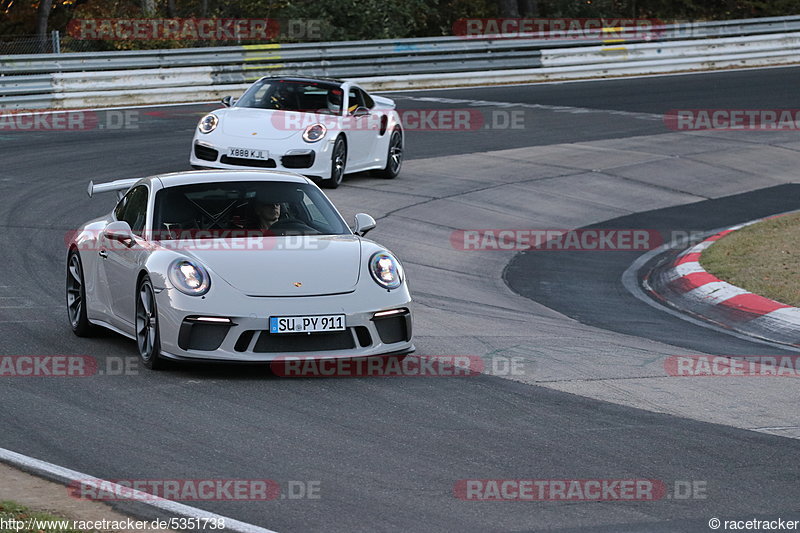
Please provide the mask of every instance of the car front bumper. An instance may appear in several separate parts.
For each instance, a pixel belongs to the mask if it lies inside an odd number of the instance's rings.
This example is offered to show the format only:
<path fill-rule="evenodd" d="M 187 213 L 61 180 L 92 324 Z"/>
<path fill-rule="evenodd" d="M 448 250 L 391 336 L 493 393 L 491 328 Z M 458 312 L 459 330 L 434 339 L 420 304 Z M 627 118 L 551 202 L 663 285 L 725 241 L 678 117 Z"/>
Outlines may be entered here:
<path fill-rule="evenodd" d="M 190 164 L 194 167 L 212 169 L 267 169 L 293 172 L 311 177 L 326 179 L 330 177 L 333 140 L 325 139 L 316 143 L 298 146 L 297 142 L 289 140 L 267 141 L 254 142 L 249 140 L 216 138 L 212 137 L 206 138 L 194 137 L 190 153 Z M 229 146 L 243 146 L 249 148 L 267 150 L 269 158 L 265 160 L 231 157 L 227 154 Z"/>
<path fill-rule="evenodd" d="M 310 358 L 351 358 L 412 352 L 412 318 L 408 293 L 404 290 L 385 292 L 379 307 L 365 304 L 363 297 L 353 293 L 333 295 L 288 298 L 254 297 L 239 295 L 224 298 L 224 304 L 213 298 L 200 298 L 185 295 L 173 289 L 164 289 L 157 293 L 161 346 L 163 356 L 168 358 L 213 361 L 268 362 L 290 357 Z M 340 332 L 275 334 L 269 332 L 269 316 L 327 315 L 344 313 L 346 330 Z M 375 317 L 375 312 L 403 310 L 389 316 Z"/>

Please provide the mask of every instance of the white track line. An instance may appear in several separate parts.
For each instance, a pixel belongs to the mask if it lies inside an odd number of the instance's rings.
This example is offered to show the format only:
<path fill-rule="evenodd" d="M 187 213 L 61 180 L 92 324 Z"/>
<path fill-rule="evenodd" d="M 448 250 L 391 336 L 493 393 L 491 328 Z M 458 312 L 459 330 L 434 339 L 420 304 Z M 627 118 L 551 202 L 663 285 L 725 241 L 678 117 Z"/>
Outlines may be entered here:
<path fill-rule="evenodd" d="M 94 485 L 112 490 L 117 494 L 129 493 L 132 497 L 129 501 L 154 507 L 164 511 L 187 517 L 214 520 L 224 519 L 226 530 L 239 533 L 277 533 L 270 530 L 200 509 L 121 486 L 72 470 L 11 451 L 0 447 L 0 461 L 56 479 L 62 482 L 78 482 L 84 485 Z"/>
<path fill-rule="evenodd" d="M 596 108 L 592 108 L 568 106 L 561 106 L 541 104 L 534 104 L 519 102 L 510 102 L 478 100 L 446 98 L 415 96 L 408 96 L 400 95 L 397 99 L 426 102 L 467 105 L 473 107 L 527 108 L 528 109 L 543 110 L 576 114 L 601 113 L 631 117 L 645 120 L 658 121 L 662 121 L 665 115 Z"/>

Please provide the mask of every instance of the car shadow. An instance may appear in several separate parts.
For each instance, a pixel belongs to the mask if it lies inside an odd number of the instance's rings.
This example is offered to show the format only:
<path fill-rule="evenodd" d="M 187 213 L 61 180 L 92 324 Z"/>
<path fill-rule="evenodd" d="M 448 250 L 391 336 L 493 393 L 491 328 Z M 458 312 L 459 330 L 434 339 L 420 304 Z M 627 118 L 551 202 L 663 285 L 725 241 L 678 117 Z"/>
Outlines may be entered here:
<path fill-rule="evenodd" d="M 157 371 L 150 371 L 182 378 L 211 379 L 220 379 L 238 381 L 268 380 L 275 381 L 312 381 L 373 378 L 382 376 L 352 375 L 348 372 L 328 374 L 314 371 L 319 367 L 315 367 L 310 371 L 306 368 L 295 375 L 291 375 L 281 363 L 265 362 L 234 362 L 228 361 L 212 362 L 182 361 L 168 360 L 164 368 Z M 346 363 L 361 364 L 363 369 L 369 360 L 380 364 L 382 368 L 398 364 L 406 357 L 402 355 L 379 355 L 370 357 L 358 357 L 335 360 Z M 334 361 L 332 358 L 319 361 Z M 295 369 L 301 368 L 296 365 Z"/>

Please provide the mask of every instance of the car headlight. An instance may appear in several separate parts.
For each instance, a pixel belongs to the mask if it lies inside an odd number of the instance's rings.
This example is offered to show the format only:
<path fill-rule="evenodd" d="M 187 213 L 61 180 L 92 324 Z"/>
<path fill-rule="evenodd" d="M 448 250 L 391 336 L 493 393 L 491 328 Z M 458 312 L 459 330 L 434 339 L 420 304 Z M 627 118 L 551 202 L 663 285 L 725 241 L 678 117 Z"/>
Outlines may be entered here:
<path fill-rule="evenodd" d="M 199 132 L 206 134 L 210 133 L 217 127 L 219 120 L 217 116 L 212 113 L 208 114 L 201 119 L 198 125 Z"/>
<path fill-rule="evenodd" d="M 327 128 L 322 124 L 318 124 L 320 123 L 308 126 L 303 133 L 302 137 L 306 142 L 313 143 L 318 141 L 324 138 L 327 132 Z"/>
<path fill-rule="evenodd" d="M 196 296 L 200 296 L 208 292 L 210 285 L 210 278 L 205 268 L 200 265 L 185 259 L 178 259 L 171 264 L 168 274 L 171 282 L 178 290 L 188 295 Z"/>
<path fill-rule="evenodd" d="M 374 280 L 382 287 L 390 290 L 398 288 L 402 284 L 403 278 L 402 268 L 398 260 L 390 254 L 386 252 L 378 252 L 373 254 L 370 260 L 369 265 L 370 272 Z"/>

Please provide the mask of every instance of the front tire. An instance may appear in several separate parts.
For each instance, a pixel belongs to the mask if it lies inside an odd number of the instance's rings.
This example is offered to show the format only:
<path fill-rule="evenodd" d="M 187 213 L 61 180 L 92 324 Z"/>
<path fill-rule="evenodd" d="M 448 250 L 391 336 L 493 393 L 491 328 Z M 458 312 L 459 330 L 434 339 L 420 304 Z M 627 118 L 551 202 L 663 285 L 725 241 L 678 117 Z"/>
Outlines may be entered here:
<path fill-rule="evenodd" d="M 341 136 L 336 139 L 332 152 L 331 159 L 331 173 L 330 178 L 326 180 L 322 180 L 323 187 L 333 189 L 338 188 L 341 184 L 343 180 L 345 171 L 347 156 L 347 147 L 345 139 Z"/>
<path fill-rule="evenodd" d="M 395 179 L 399 174 L 402 166 L 403 158 L 403 143 L 402 132 L 399 128 L 395 128 L 392 133 L 389 142 L 387 157 L 387 162 L 385 168 L 375 173 L 380 177 L 386 179 Z"/>
<path fill-rule="evenodd" d="M 71 250 L 68 256 L 67 264 L 66 287 L 66 295 L 68 316 L 73 333 L 79 337 L 87 337 L 92 335 L 94 329 L 87 316 L 86 296 L 83 269 L 79 254 L 76 250 Z"/>
<path fill-rule="evenodd" d="M 146 368 L 157 370 L 165 367 L 165 362 L 160 354 L 160 334 L 157 307 L 153 287 L 149 277 L 145 276 L 140 282 L 137 289 L 136 302 L 135 329 L 137 346 L 141 362 Z"/>

